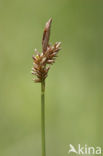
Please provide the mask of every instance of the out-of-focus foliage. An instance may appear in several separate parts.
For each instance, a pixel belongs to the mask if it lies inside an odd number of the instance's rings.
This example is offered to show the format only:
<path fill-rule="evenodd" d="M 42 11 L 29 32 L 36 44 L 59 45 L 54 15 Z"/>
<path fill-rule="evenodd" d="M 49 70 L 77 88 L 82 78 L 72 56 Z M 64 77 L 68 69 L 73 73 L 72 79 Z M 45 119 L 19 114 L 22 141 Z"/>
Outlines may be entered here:
<path fill-rule="evenodd" d="M 53 65 L 49 73 L 49 75 L 46 81 L 46 140 L 47 156 L 67 156 L 68 146 L 70 143 L 76 146 L 80 143 L 82 145 L 88 144 L 86 145 L 103 146 L 103 120 L 102 122 L 103 114 L 103 57 L 103 1 L 95 0 L 31 0 L 27 1 L 23 0 L 0 0 L 0 156 L 41 156 L 41 147 L 40 114 L 41 110 L 40 103 L 40 84 L 34 84 L 32 81 L 32 76 L 30 72 L 32 67 L 32 59 L 33 49 L 37 47 L 40 52 L 41 48 L 41 39 L 45 23 L 51 16 L 53 19 L 51 34 L 51 41 L 62 41 L 62 48 L 56 61 L 55 65 Z"/>

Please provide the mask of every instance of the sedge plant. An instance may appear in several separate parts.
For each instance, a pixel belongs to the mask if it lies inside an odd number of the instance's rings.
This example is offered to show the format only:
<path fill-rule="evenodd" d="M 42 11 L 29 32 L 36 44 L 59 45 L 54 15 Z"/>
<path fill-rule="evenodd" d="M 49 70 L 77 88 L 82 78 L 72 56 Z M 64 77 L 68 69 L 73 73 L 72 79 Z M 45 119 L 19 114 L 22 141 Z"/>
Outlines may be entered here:
<path fill-rule="evenodd" d="M 33 63 L 32 74 L 36 76 L 36 78 L 33 78 L 33 81 L 37 83 L 41 83 L 41 130 L 42 146 L 42 156 L 46 156 L 45 141 L 45 80 L 48 75 L 48 71 L 49 71 L 51 65 L 54 63 L 58 53 L 59 52 L 61 43 L 60 42 L 56 42 L 54 45 L 50 45 L 49 42 L 50 34 L 50 30 L 52 21 L 51 17 L 47 23 L 46 23 L 43 34 L 42 43 L 42 51 L 43 52 L 39 53 L 36 48 L 35 51 L 36 55 L 34 57 L 34 55 L 32 56 L 33 60 Z"/>

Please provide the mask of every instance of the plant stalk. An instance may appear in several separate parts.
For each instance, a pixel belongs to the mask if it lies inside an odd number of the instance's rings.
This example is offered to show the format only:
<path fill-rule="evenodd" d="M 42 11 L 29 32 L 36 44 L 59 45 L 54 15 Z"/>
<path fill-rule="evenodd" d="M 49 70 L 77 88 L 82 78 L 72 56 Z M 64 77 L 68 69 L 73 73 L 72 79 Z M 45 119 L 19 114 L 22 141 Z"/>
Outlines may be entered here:
<path fill-rule="evenodd" d="M 41 82 L 41 131 L 42 145 L 42 156 L 46 156 L 45 143 L 45 80 Z"/>

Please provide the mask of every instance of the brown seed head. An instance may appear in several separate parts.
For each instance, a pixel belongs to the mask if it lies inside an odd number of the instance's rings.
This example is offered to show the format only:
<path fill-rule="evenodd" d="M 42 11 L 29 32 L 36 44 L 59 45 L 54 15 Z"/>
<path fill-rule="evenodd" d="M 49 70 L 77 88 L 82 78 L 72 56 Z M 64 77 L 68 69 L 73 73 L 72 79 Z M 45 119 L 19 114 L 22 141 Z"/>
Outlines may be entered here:
<path fill-rule="evenodd" d="M 35 50 L 36 52 L 36 56 L 33 55 L 32 57 L 34 61 L 33 63 L 32 74 L 37 76 L 37 79 L 32 79 L 36 82 L 42 82 L 47 76 L 48 72 L 50 68 L 50 66 L 49 65 L 54 63 L 59 50 L 60 50 L 60 44 L 61 44 L 60 42 L 56 42 L 53 46 L 49 45 L 50 30 L 52 19 L 49 19 L 49 20 L 46 24 L 43 35 L 42 42 L 42 51 L 41 55 L 37 50 Z"/>

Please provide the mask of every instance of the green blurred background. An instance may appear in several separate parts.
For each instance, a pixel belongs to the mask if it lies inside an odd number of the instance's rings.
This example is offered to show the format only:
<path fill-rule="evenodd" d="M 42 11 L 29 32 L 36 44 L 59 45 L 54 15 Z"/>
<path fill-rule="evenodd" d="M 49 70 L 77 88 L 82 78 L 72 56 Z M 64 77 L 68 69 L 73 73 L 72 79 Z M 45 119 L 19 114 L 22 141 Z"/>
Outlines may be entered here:
<path fill-rule="evenodd" d="M 49 75 L 46 81 L 46 144 L 47 156 L 67 156 L 70 143 L 76 146 L 80 143 L 81 145 L 96 146 L 103 146 L 103 120 L 102 122 L 103 114 L 103 94 L 102 96 L 103 88 L 103 1 L 99 0 L 31 0 L 27 1 L 23 0 L 0 0 L 0 76 L 0 156 L 41 156 L 41 129 L 40 117 L 41 113 L 40 100 L 40 84 L 33 83 L 31 74 L 33 49 L 36 48 L 41 52 L 41 40 L 45 23 L 51 16 L 53 19 L 50 42 L 62 41 L 62 49 L 60 52 L 56 62 L 52 67 L 49 73 Z"/>

